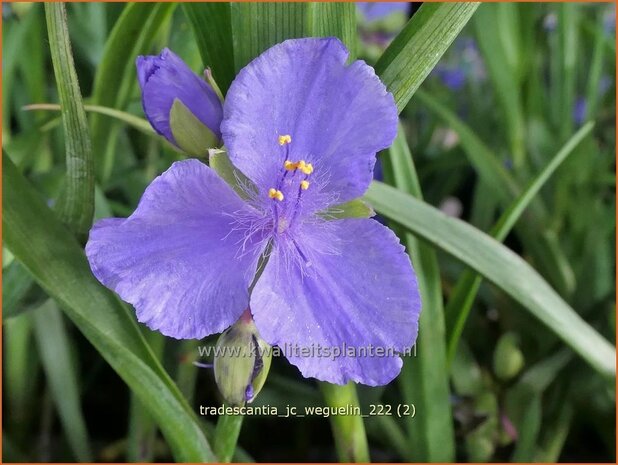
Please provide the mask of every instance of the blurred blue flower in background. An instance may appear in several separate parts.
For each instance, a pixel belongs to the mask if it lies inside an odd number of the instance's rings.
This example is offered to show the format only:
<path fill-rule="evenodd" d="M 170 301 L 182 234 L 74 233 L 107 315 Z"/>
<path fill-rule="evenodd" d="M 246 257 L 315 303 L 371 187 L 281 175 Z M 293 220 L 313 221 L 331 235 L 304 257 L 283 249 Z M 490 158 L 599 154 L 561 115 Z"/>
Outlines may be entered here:
<path fill-rule="evenodd" d="M 397 33 L 399 33 L 404 26 L 411 12 L 411 4 L 407 2 L 356 2 L 357 8 L 360 14 L 359 28 L 359 32 L 362 42 L 370 49 L 366 51 L 371 55 L 378 56 L 390 43 Z"/>
<path fill-rule="evenodd" d="M 475 40 L 469 37 L 460 37 L 455 42 L 453 46 L 453 51 L 448 54 L 434 69 L 432 73 L 448 88 L 455 91 L 461 90 L 465 86 L 468 81 L 475 82 L 483 82 L 486 78 L 486 70 Z"/>
<path fill-rule="evenodd" d="M 603 29 L 605 33 L 610 36 L 615 34 L 615 21 L 616 13 L 615 9 L 616 9 L 615 3 L 611 3 L 606 9 L 603 14 Z"/>
<path fill-rule="evenodd" d="M 435 71 L 436 75 L 440 78 L 441 82 L 451 90 L 459 90 L 465 85 L 467 76 L 466 75 L 466 71 L 462 68 L 453 68 L 449 66 L 437 66 Z"/>
<path fill-rule="evenodd" d="M 370 22 L 385 18 L 394 13 L 402 13 L 407 14 L 410 9 L 410 4 L 407 2 L 357 2 L 356 5 L 366 21 Z"/>
<path fill-rule="evenodd" d="M 579 126 L 582 125 L 585 119 L 587 110 L 587 102 L 584 97 L 580 96 L 576 100 L 573 107 L 572 116 L 574 123 Z"/>

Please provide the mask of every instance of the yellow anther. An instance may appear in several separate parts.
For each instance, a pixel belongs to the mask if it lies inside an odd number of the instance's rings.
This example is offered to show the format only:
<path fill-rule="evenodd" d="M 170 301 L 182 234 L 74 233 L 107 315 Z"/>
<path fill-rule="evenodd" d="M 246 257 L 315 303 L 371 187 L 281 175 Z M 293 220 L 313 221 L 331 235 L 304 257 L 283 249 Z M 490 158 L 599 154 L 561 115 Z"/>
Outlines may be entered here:
<path fill-rule="evenodd" d="M 284 168 L 289 171 L 292 171 L 297 169 L 298 167 L 298 163 L 295 163 L 288 160 L 287 159 L 284 163 Z"/>
<path fill-rule="evenodd" d="M 281 201 L 285 198 L 284 197 L 283 193 L 279 190 L 272 188 L 270 188 L 268 192 L 268 196 L 272 199 L 277 199 L 275 200 Z"/>
<path fill-rule="evenodd" d="M 290 135 L 280 135 L 278 138 L 279 145 L 283 146 L 284 145 L 291 143 L 292 140 Z"/>
<path fill-rule="evenodd" d="M 301 180 L 300 186 L 302 190 L 307 190 L 309 187 L 310 183 L 308 181 L 304 180 L 302 182 Z"/>
<path fill-rule="evenodd" d="M 311 163 L 304 163 L 303 161 L 303 165 L 298 167 L 304 174 L 308 175 L 312 173 L 313 171 L 313 167 Z"/>

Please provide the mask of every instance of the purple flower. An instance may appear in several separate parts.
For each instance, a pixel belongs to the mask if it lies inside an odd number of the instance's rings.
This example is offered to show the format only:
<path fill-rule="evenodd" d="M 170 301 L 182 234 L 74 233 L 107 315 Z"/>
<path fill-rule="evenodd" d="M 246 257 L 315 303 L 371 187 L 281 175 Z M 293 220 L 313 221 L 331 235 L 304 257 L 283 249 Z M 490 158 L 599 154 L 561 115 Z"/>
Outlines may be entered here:
<path fill-rule="evenodd" d="M 394 13 L 399 12 L 406 14 L 409 12 L 410 6 L 409 2 L 356 2 L 357 8 L 362 14 L 366 21 L 370 22 L 379 20 L 389 16 Z"/>
<path fill-rule="evenodd" d="M 139 56 L 136 61 L 138 79 L 142 92 L 142 103 L 145 114 L 154 129 L 177 146 L 170 125 L 170 112 L 175 99 L 180 100 L 220 141 L 221 137 L 220 125 L 223 115 L 222 105 L 217 95 L 210 85 L 198 76 L 176 55 L 166 47 L 159 56 Z"/>
<path fill-rule="evenodd" d="M 465 85 L 466 81 L 466 74 L 463 68 L 455 68 L 444 66 L 437 66 L 435 69 L 437 75 L 445 86 L 452 90 L 459 90 Z"/>
<path fill-rule="evenodd" d="M 572 115 L 573 120 L 577 126 L 581 126 L 585 120 L 587 109 L 587 102 L 585 98 L 580 96 L 576 100 L 573 106 Z"/>
<path fill-rule="evenodd" d="M 611 36 L 615 33 L 615 23 L 616 13 L 615 8 L 616 10 L 615 4 L 611 4 L 613 5 L 608 6 L 603 13 L 603 30 L 606 35 Z"/>
<path fill-rule="evenodd" d="M 420 301 L 415 274 L 402 245 L 390 230 L 371 219 L 336 219 L 324 216 L 325 209 L 362 196 L 371 182 L 376 152 L 389 146 L 397 133 L 397 110 L 393 99 L 370 67 L 360 60 L 345 66 L 349 54 L 339 39 L 292 39 L 270 48 L 239 72 L 225 99 L 222 134 L 231 162 L 251 180 L 243 199 L 211 169 L 197 160 L 179 161 L 149 185 L 134 213 L 127 219 L 103 219 L 92 228 L 86 252 L 96 278 L 136 307 L 138 320 L 174 338 L 202 338 L 231 326 L 249 306 L 261 337 L 271 345 L 278 345 L 304 376 L 341 384 L 351 380 L 370 385 L 386 384 L 399 373 L 402 363 L 398 354 L 413 346 L 417 335 Z M 261 256 L 268 260 L 250 294 L 250 290 Z"/>

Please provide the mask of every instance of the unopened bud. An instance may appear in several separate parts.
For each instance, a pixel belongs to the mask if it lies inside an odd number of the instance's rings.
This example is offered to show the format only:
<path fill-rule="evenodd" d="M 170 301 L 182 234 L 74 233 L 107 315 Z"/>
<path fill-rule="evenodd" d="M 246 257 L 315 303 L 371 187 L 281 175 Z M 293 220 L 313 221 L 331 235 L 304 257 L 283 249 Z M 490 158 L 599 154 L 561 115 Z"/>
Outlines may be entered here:
<path fill-rule="evenodd" d="M 518 345 L 517 336 L 513 333 L 505 333 L 499 340 L 494 353 L 494 371 L 500 380 L 507 381 L 513 378 L 519 374 L 524 365 L 524 357 Z"/>
<path fill-rule="evenodd" d="M 215 379 L 220 392 L 227 402 L 233 405 L 244 405 L 246 401 L 249 403 L 257 396 L 264 384 L 270 367 L 272 355 L 270 346 L 260 337 L 249 311 L 247 310 L 235 324 L 222 333 L 217 343 L 214 360 L 214 369 Z"/>

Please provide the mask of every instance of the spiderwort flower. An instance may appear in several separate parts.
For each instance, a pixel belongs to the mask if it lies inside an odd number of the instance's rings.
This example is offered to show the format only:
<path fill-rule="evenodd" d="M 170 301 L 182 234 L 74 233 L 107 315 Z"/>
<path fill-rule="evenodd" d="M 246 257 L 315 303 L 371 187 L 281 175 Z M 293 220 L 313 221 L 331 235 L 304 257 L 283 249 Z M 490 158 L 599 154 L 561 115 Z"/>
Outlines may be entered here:
<path fill-rule="evenodd" d="M 206 82 L 194 73 L 177 55 L 166 48 L 157 56 L 139 56 L 136 61 L 138 79 L 142 92 L 142 103 L 144 112 L 149 121 L 156 132 L 178 147 L 185 149 L 174 133 L 170 119 L 170 115 L 175 102 L 180 102 L 184 108 L 190 112 L 204 133 L 211 132 L 215 142 L 221 140 L 220 124 L 223 116 L 222 104 L 214 89 Z M 186 119 L 180 124 L 187 125 Z M 204 154 L 207 149 L 212 147 L 204 147 Z"/>
<path fill-rule="evenodd" d="M 86 250 L 94 275 L 135 307 L 139 321 L 173 338 L 202 338 L 231 326 L 249 306 L 260 336 L 269 344 L 284 347 L 285 356 L 306 376 L 340 384 L 353 381 L 371 385 L 387 384 L 399 373 L 402 363 L 398 354 L 410 348 L 416 340 L 420 303 L 415 274 L 402 245 L 390 230 L 369 218 L 336 219 L 323 213 L 329 208 L 362 196 L 371 182 L 376 152 L 389 146 L 397 133 L 397 110 L 393 99 L 370 67 L 360 60 L 346 66 L 348 51 L 337 38 L 288 40 L 267 50 L 241 70 L 226 95 L 221 133 L 231 161 L 251 182 L 242 199 L 215 171 L 195 159 L 177 162 L 148 186 L 135 212 L 128 219 L 104 219 L 93 227 Z M 254 279 L 261 256 L 268 260 L 255 283 Z M 332 356 L 338 348 L 342 356 Z"/>

